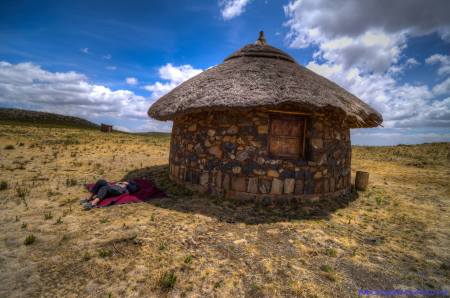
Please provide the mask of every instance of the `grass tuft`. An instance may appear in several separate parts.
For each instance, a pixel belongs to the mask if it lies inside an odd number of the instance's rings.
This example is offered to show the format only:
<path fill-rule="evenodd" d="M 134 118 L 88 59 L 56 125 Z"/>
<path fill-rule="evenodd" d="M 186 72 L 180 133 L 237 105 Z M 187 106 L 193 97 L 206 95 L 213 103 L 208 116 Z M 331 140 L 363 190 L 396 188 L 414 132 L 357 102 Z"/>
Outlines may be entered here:
<path fill-rule="evenodd" d="M 45 220 L 49 220 L 53 218 L 53 216 L 51 212 L 50 211 L 48 212 L 44 212 L 44 218 Z"/>
<path fill-rule="evenodd" d="M 6 181 L 2 180 L 1 182 L 0 180 L 0 191 L 8 189 L 8 183 Z"/>
<path fill-rule="evenodd" d="M 166 271 L 161 277 L 159 281 L 159 284 L 161 288 L 163 291 L 167 291 L 172 290 L 175 286 L 177 279 L 177 277 L 174 271 Z"/>
<path fill-rule="evenodd" d="M 184 262 L 186 264 L 191 264 L 193 260 L 193 256 L 191 255 L 189 255 L 185 257 Z"/>
<path fill-rule="evenodd" d="M 158 248 L 161 252 L 162 251 L 166 249 L 167 247 L 166 243 L 162 242 L 162 244 L 161 242 Z"/>
<path fill-rule="evenodd" d="M 24 245 L 29 245 L 33 244 L 36 240 L 36 237 L 32 234 L 31 234 L 27 236 L 24 241 Z"/>
<path fill-rule="evenodd" d="M 333 272 L 333 268 L 329 265 L 327 264 L 325 264 L 321 266 L 320 269 L 324 272 L 330 273 Z"/>
<path fill-rule="evenodd" d="M 85 252 L 85 254 L 83 256 L 83 261 L 89 261 L 91 259 L 91 255 L 87 252 Z"/>
<path fill-rule="evenodd" d="M 102 258 L 106 258 L 111 256 L 112 255 L 112 251 L 107 249 L 100 249 L 99 252 L 99 256 Z"/>
<path fill-rule="evenodd" d="M 69 187 L 70 187 L 78 185 L 78 181 L 76 179 L 72 178 L 67 178 L 66 181 L 66 186 Z"/>
<path fill-rule="evenodd" d="M 29 188 L 25 187 L 22 187 L 20 186 L 16 188 L 16 194 L 19 198 L 24 199 L 30 192 Z"/>
<path fill-rule="evenodd" d="M 336 257 L 337 255 L 337 250 L 333 248 L 327 248 L 324 253 L 326 255 L 332 257 Z"/>

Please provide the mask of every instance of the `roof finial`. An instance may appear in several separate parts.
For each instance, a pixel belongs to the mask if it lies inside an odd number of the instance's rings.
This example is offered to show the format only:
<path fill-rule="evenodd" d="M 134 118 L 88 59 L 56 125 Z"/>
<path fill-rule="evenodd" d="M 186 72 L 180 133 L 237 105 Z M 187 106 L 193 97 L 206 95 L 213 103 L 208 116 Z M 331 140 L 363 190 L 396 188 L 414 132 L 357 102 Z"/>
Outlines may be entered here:
<path fill-rule="evenodd" d="M 267 44 L 266 41 L 264 34 L 264 31 L 260 31 L 259 33 L 259 37 L 255 43 L 255 44 L 260 45 L 265 45 Z"/>

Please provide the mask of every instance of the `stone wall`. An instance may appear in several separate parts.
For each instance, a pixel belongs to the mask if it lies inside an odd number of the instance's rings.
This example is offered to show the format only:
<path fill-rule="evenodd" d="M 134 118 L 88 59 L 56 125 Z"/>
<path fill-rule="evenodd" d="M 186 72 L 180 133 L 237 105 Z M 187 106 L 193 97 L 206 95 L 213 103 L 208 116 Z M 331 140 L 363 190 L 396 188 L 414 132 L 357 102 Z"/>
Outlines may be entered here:
<path fill-rule="evenodd" d="M 193 190 L 237 198 L 273 199 L 280 198 L 319 198 L 323 196 L 336 196 L 350 191 L 351 147 L 349 129 L 341 127 L 338 123 L 319 115 L 307 117 L 305 147 L 305 159 L 300 160 L 278 159 L 270 158 L 268 151 L 269 113 L 254 110 L 245 112 L 201 113 L 185 115 L 175 119 L 172 134 L 170 158 L 170 175 L 171 179 Z"/>

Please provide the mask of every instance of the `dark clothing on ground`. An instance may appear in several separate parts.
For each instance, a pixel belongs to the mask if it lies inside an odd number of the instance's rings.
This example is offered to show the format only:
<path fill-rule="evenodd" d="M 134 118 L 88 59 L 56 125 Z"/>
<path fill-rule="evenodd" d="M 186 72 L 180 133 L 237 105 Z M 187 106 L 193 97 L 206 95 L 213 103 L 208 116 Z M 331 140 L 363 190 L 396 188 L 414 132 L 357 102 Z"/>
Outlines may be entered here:
<path fill-rule="evenodd" d="M 138 191 L 138 186 L 133 182 L 129 182 L 129 184 L 125 187 L 120 186 L 115 184 L 111 185 L 106 181 L 104 180 L 98 180 L 95 184 L 91 190 L 91 193 L 97 197 L 101 200 L 102 200 L 109 197 L 119 196 L 126 193 L 132 193 Z"/>

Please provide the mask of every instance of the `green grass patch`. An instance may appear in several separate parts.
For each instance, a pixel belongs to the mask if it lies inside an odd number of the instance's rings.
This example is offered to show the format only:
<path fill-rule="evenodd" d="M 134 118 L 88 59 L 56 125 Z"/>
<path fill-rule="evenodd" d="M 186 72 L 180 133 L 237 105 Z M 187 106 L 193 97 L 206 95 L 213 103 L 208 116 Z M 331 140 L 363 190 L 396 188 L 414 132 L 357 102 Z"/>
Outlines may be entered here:
<path fill-rule="evenodd" d="M 8 188 L 8 183 L 6 181 L 2 180 L 1 182 L 0 180 L 0 191 L 5 190 Z"/>
<path fill-rule="evenodd" d="M 99 256 L 102 258 L 106 258 L 111 256 L 112 255 L 112 251 L 108 249 L 100 249 L 99 252 Z"/>
<path fill-rule="evenodd" d="M 177 279 L 177 277 L 174 271 L 166 271 L 161 277 L 159 281 L 160 288 L 164 291 L 168 291 L 173 289 L 175 286 Z"/>
<path fill-rule="evenodd" d="M 32 234 L 31 234 L 27 236 L 24 241 L 24 245 L 29 245 L 33 244 L 36 240 L 36 237 Z"/>

